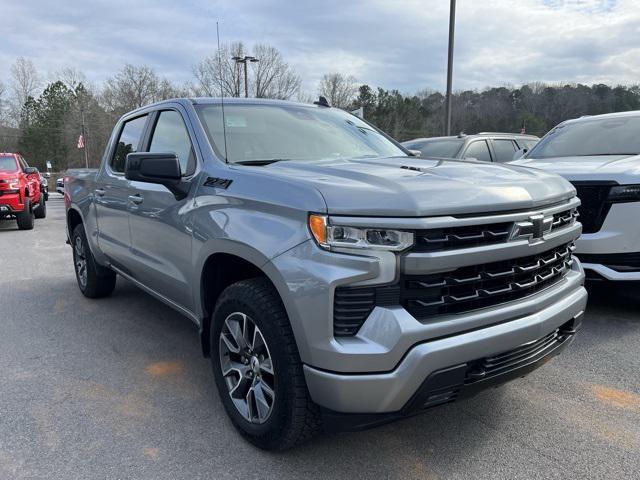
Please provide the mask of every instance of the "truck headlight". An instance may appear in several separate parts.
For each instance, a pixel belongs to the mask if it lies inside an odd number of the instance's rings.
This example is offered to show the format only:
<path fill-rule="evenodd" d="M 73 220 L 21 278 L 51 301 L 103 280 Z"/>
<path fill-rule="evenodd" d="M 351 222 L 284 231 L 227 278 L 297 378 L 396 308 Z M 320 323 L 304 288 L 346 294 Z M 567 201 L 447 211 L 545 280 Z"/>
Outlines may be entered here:
<path fill-rule="evenodd" d="M 640 201 L 640 185 L 617 185 L 612 187 L 609 193 L 608 198 L 609 201 L 619 203 Z"/>
<path fill-rule="evenodd" d="M 377 228 L 365 228 L 334 225 L 330 225 L 328 216 L 323 215 L 311 214 L 308 221 L 310 230 L 318 245 L 328 250 L 334 248 L 373 249 L 392 251 L 402 251 L 414 245 L 414 237 L 413 233 L 401 230 Z"/>
<path fill-rule="evenodd" d="M 13 190 L 14 189 L 19 189 L 20 185 L 19 184 L 19 179 L 17 178 L 10 178 L 6 179 L 0 180 L 0 183 L 4 184 L 8 184 L 8 188 Z"/>

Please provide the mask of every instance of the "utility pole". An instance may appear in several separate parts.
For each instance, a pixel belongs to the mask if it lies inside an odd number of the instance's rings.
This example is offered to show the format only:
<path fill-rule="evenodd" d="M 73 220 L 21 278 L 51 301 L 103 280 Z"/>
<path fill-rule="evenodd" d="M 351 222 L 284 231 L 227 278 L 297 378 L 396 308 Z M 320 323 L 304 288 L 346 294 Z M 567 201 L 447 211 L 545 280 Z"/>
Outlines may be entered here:
<path fill-rule="evenodd" d="M 231 58 L 237 63 L 235 64 L 240 64 L 240 63 L 244 64 L 244 76 L 245 94 L 245 98 L 249 97 L 248 96 L 248 80 L 247 63 L 250 62 L 254 63 L 260 61 L 256 57 L 250 56 L 245 56 L 243 57 L 235 56 Z"/>
<path fill-rule="evenodd" d="M 447 83 L 446 98 L 445 128 L 447 137 L 451 135 L 451 112 L 452 108 L 451 104 L 452 96 L 452 85 L 453 63 L 454 44 L 455 22 L 455 18 L 456 0 L 450 0 L 449 36 L 448 51 Z"/>
<path fill-rule="evenodd" d="M 83 146 L 85 161 L 85 168 L 89 169 L 88 164 L 87 139 L 86 136 L 85 123 L 84 110 L 81 106 L 81 123 L 82 121 L 81 129 L 81 133 L 83 140 Z"/>

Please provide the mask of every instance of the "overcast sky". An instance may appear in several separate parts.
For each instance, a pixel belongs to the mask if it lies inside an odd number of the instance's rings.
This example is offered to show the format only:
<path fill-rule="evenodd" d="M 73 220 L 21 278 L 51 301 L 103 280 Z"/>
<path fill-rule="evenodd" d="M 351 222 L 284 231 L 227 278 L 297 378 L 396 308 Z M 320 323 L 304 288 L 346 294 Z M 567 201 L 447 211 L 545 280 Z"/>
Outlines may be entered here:
<path fill-rule="evenodd" d="M 18 55 L 31 59 L 46 80 L 60 67 L 70 66 L 83 70 L 92 83 L 100 83 L 126 63 L 150 65 L 162 75 L 179 82 L 191 80 L 191 66 L 216 50 L 215 21 L 220 21 L 222 41 L 242 40 L 247 43 L 264 42 L 277 47 L 303 78 L 303 90 L 314 95 L 321 74 L 337 71 L 355 76 L 360 82 L 411 93 L 424 88 L 443 90 L 445 85 L 449 1 L 445 0 L 223 0 L 188 0 L 172 2 L 161 0 L 57 1 L 45 0 L 0 0 L 0 79 L 8 83 L 10 66 Z M 630 84 L 640 82 L 640 0 L 458 0 L 454 79 L 454 90 L 509 84 L 516 85 L 532 81 Z"/>

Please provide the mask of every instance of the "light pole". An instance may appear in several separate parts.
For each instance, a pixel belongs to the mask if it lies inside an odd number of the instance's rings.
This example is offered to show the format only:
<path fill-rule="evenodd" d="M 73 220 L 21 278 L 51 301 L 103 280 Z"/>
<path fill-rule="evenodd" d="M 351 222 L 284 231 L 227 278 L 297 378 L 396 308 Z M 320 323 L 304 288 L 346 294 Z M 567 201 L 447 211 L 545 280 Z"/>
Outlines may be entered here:
<path fill-rule="evenodd" d="M 248 96 L 248 85 L 247 62 L 258 62 L 259 60 L 252 56 L 247 56 L 243 56 L 245 57 L 235 56 L 231 58 L 238 64 L 240 63 L 244 64 L 244 74 L 245 94 L 245 98 L 249 97 Z"/>
<path fill-rule="evenodd" d="M 455 18 L 456 0 L 450 0 L 449 38 L 448 49 L 447 85 L 446 99 L 445 128 L 447 137 L 451 135 L 451 115 L 452 85 L 453 63 L 454 42 Z"/>

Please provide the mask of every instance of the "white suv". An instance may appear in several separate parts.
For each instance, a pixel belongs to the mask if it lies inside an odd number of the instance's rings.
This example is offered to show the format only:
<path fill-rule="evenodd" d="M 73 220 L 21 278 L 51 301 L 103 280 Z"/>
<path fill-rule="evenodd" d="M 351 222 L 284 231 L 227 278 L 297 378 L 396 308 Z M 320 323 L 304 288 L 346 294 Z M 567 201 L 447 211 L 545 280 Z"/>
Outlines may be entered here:
<path fill-rule="evenodd" d="M 583 233 L 576 245 L 576 251 L 589 278 L 623 281 L 640 281 L 640 111 L 627 112 L 584 117 L 563 122 L 550 131 L 525 157 L 512 163 L 555 172 L 567 178 L 575 187 L 582 204 L 579 210 Z"/>

